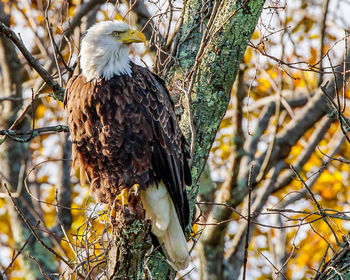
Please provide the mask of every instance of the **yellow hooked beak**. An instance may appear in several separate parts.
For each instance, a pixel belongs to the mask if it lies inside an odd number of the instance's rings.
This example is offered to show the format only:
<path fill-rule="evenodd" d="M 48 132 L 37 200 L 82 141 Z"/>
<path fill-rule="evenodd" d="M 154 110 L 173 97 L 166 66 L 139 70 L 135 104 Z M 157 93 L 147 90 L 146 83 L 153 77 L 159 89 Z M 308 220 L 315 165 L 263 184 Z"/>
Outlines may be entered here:
<path fill-rule="evenodd" d="M 121 41 L 126 44 L 133 43 L 146 42 L 146 38 L 143 33 L 140 32 L 135 30 L 130 29 L 130 30 L 124 33 L 121 38 Z"/>

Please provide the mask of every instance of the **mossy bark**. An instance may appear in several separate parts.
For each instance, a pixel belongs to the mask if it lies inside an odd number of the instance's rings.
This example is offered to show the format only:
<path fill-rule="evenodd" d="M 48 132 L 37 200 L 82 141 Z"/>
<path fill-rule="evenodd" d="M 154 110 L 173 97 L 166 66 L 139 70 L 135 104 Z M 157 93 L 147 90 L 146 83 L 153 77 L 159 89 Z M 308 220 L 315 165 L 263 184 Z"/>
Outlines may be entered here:
<path fill-rule="evenodd" d="M 116 214 L 112 222 L 112 241 L 111 248 L 108 253 L 108 260 L 107 267 L 108 279 L 119 280 L 130 279 L 134 280 L 159 279 L 173 279 L 175 276 L 175 272 L 171 270 L 164 258 L 158 251 L 151 252 L 152 242 L 150 234 L 151 224 L 149 220 L 145 220 L 144 211 L 141 206 L 140 201 L 136 204 L 136 210 L 132 213 L 126 212 L 120 207 L 116 210 Z"/>
<path fill-rule="evenodd" d="M 344 247 L 338 250 L 330 260 L 321 266 L 319 270 L 317 271 L 315 277 L 312 279 L 319 280 L 341 280 L 345 279 L 346 280 L 350 279 L 350 243 L 344 243 Z"/>
<path fill-rule="evenodd" d="M 113 235 L 113 245 L 109 251 L 108 262 L 108 273 L 109 279 L 148 279 L 144 269 L 147 265 L 147 260 L 145 252 L 149 251 L 152 245 L 149 234 L 150 228 L 150 223 L 143 218 L 145 217 L 140 217 L 133 220 L 130 224 L 126 221 L 126 217 L 122 210 L 117 213 L 118 224 L 113 226 L 112 237 Z"/>
<path fill-rule="evenodd" d="M 191 122 L 188 111 L 190 107 L 193 116 L 194 132 L 194 155 L 192 169 L 192 175 L 196 183 L 202 171 L 220 123 L 226 111 L 230 98 L 232 86 L 237 74 L 243 56 L 262 10 L 263 0 L 253 1 L 224 1 L 214 20 L 211 34 L 209 34 L 209 41 L 203 42 L 206 46 L 203 54 L 200 59 L 191 94 L 192 104 L 185 109 L 181 122 L 182 128 L 190 142 L 191 134 Z M 170 72 L 172 76 L 168 79 L 171 84 L 186 77 L 181 73 L 189 73 L 195 62 L 197 53 L 200 48 L 203 25 L 203 12 L 200 0 L 187 1 L 185 8 L 185 19 L 180 30 L 180 45 L 177 58 L 178 62 Z M 212 11 L 214 4 L 207 8 Z M 208 17 L 204 24 L 208 21 Z"/>

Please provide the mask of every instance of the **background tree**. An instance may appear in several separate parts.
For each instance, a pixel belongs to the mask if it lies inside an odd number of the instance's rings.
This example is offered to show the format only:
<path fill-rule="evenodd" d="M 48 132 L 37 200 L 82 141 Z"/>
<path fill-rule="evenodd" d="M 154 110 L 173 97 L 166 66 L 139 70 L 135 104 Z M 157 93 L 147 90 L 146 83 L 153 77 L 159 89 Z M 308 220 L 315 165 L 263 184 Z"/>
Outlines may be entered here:
<path fill-rule="evenodd" d="M 3 1 L 0 5 L 0 59 L 1 63 L 0 132 L 2 200 L 0 215 L 1 248 L 0 269 L 3 278 L 18 279 L 88 278 L 97 279 L 107 274 L 122 277 L 121 271 L 126 270 L 137 278 L 167 279 L 176 275 L 157 254 L 147 255 L 142 267 L 122 265 L 141 255 L 132 250 L 147 251 L 150 245 L 142 240 L 143 247 L 137 247 L 139 237 L 147 240 L 148 224 L 140 223 L 114 228 L 127 230 L 128 234 L 112 230 L 108 211 L 89 197 L 87 188 L 78 183 L 78 171 L 70 176 L 70 142 L 65 124 L 66 118 L 61 102 L 65 83 L 74 70 L 82 34 L 97 20 L 125 17 L 127 21 L 143 30 L 149 39 L 147 48 L 136 47 L 131 51 L 137 63 L 146 64 L 165 79 L 174 99 L 183 130 L 191 146 L 193 185 L 188 191 L 194 211 L 191 239 L 191 267 L 181 275 L 186 279 L 229 279 L 248 278 L 299 279 L 341 277 L 348 275 L 347 203 L 349 190 L 348 149 L 347 71 L 349 59 L 347 30 L 350 24 L 344 12 L 350 8 L 348 2 L 339 0 L 317 1 L 268 1 L 252 38 L 252 34 L 262 9 L 263 1 L 124 1 L 65 1 L 26 0 L 22 1 Z M 129 244 L 130 254 L 118 254 L 123 244 L 112 241 L 118 234 L 134 238 Z M 213 142 L 207 167 L 199 180 Z M 241 64 L 250 37 L 249 47 Z M 238 72 L 236 84 L 232 86 Z"/>

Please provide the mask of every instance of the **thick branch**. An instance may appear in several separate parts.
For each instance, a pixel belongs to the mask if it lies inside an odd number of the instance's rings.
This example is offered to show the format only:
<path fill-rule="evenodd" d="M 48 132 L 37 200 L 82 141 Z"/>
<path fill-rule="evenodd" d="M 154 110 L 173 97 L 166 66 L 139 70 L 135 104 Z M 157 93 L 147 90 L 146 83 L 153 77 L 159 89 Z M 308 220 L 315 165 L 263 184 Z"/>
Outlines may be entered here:
<path fill-rule="evenodd" d="M 27 142 L 31 140 L 35 137 L 41 134 L 64 132 L 68 133 L 69 131 L 68 126 L 62 125 L 56 125 L 58 126 L 54 126 L 39 128 L 31 130 L 22 131 L 9 129 L 7 130 L 0 130 L 0 135 L 5 135 L 9 137 L 13 140 L 19 142 Z M 24 139 L 23 136 L 28 136 Z"/>
<path fill-rule="evenodd" d="M 263 5 L 263 1 L 229 1 L 206 2 L 207 6 L 198 1 L 186 1 L 183 23 L 178 34 L 174 41 L 173 51 L 177 59 L 173 68 L 169 72 L 172 76 L 168 81 L 174 95 L 180 95 L 185 92 L 184 112 L 181 121 L 181 127 L 187 138 L 191 140 L 191 146 L 193 159 L 192 168 L 192 173 L 195 184 L 202 171 L 213 141 L 221 121 L 226 111 L 231 95 L 232 86 L 237 74 L 242 57 L 246 49 L 249 40 L 254 30 Z M 212 279 L 221 279 L 221 273 L 222 269 L 220 259 L 221 248 L 208 247 L 206 242 L 200 241 L 200 258 L 205 262 L 201 264 L 202 275 Z M 242 134 L 238 128 L 236 143 L 237 150 L 232 163 L 232 170 L 238 170 L 240 158 L 240 151 L 243 140 Z M 237 100 L 239 109 L 235 112 L 238 126 L 242 117 L 241 104 L 243 97 L 239 96 Z M 243 85 L 238 92 L 239 94 L 243 89 Z M 202 236 L 203 241 L 206 236 Z"/>
<path fill-rule="evenodd" d="M 188 139 L 193 139 L 193 160 L 192 173 L 195 184 L 202 171 L 221 120 L 225 113 L 230 99 L 232 85 L 236 77 L 240 63 L 261 12 L 264 1 L 216 1 L 207 1 L 204 6 L 202 1 L 190 0 L 185 3 L 182 24 L 172 46 L 172 53 L 175 59 L 171 69 L 167 73 L 167 80 L 169 88 L 173 95 L 178 97 L 184 95 L 182 100 L 187 100 L 183 106 L 185 111 L 182 115 L 181 127 Z M 164 270 L 161 274 L 157 274 L 157 279 L 168 279 L 168 271 Z M 192 198 L 190 204 L 195 205 Z M 197 194 L 192 192 L 193 197 Z"/>

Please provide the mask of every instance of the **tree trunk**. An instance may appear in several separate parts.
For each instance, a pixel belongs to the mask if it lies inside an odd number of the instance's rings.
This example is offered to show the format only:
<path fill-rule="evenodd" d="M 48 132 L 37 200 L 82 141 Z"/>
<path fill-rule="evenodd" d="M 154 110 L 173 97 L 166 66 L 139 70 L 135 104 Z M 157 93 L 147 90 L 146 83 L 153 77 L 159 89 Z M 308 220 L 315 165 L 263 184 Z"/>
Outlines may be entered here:
<path fill-rule="evenodd" d="M 150 229 L 150 225 L 149 221 L 144 219 L 144 213 L 143 209 L 138 209 L 138 214 L 131 216 L 130 213 L 125 213 L 122 209 L 118 209 L 114 221 L 118 221 L 118 223 L 113 223 L 112 236 L 113 245 L 108 254 L 108 275 L 109 279 L 148 279 L 145 273 L 144 267 L 147 267 L 147 259 L 145 253 L 150 250 L 152 243 L 149 235 Z"/>

